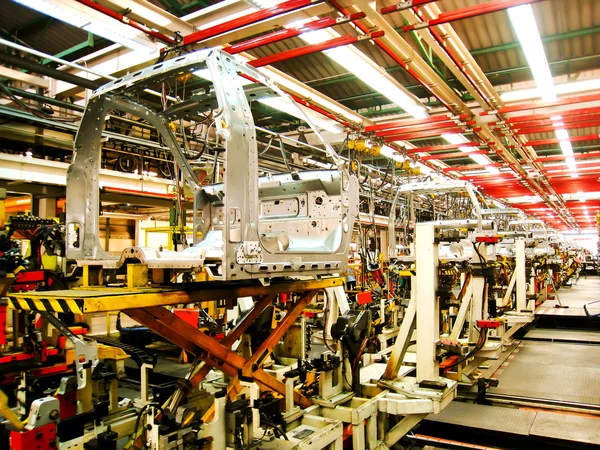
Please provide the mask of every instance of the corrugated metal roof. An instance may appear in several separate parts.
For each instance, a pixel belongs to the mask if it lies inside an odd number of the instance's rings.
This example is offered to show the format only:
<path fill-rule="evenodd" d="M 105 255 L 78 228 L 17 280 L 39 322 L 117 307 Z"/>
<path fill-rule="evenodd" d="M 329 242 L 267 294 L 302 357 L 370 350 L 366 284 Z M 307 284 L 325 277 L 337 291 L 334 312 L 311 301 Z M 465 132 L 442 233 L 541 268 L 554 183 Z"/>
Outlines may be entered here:
<path fill-rule="evenodd" d="M 19 4 L 5 1 L 2 7 L 2 14 L 0 14 L 0 27 L 16 37 L 21 42 L 43 52 L 51 54 L 55 54 L 67 49 L 86 40 L 88 36 L 86 32 L 57 20 L 51 18 Z"/>

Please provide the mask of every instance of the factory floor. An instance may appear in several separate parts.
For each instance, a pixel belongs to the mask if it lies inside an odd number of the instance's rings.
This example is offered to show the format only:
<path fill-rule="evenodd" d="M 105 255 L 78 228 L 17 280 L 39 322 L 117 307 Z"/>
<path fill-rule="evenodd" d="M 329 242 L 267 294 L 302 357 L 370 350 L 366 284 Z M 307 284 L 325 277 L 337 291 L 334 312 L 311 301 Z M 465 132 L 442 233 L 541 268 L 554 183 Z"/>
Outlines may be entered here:
<path fill-rule="evenodd" d="M 536 310 L 536 320 L 497 361 L 489 361 L 483 372 L 485 377 L 498 379 L 498 386 L 488 388 L 485 401 L 475 405 L 472 401 L 473 396 L 463 395 L 441 413 L 427 417 L 417 431 L 417 442 L 428 443 L 439 448 L 456 448 L 449 443 L 441 445 L 444 441 L 460 441 L 468 446 L 480 445 L 495 448 L 597 448 L 600 444 L 600 334 L 598 318 L 587 316 L 583 306 L 600 298 L 600 276 L 582 277 L 570 287 L 560 289 L 557 297 L 549 299 Z M 598 313 L 590 308 L 589 313 Z"/>

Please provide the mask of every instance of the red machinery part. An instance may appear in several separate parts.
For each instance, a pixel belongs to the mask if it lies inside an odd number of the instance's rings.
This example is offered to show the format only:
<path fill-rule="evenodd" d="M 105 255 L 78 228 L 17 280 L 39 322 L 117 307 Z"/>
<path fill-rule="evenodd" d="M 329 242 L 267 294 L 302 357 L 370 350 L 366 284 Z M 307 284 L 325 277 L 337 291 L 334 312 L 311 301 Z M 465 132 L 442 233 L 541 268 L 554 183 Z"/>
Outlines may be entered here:
<path fill-rule="evenodd" d="M 7 343 L 6 334 L 6 322 L 7 306 L 6 301 L 0 300 L 0 345 L 4 345 Z"/>
<path fill-rule="evenodd" d="M 499 328 L 500 324 L 500 321 L 496 320 L 477 320 L 477 326 L 481 329 L 495 329 Z"/>
<path fill-rule="evenodd" d="M 369 291 L 365 291 L 357 294 L 356 297 L 358 304 L 361 305 L 367 304 L 372 302 L 372 293 Z"/>
<path fill-rule="evenodd" d="M 195 308 L 173 308 L 173 314 L 183 320 L 187 323 L 195 328 L 198 328 L 200 314 L 199 309 Z"/>
<path fill-rule="evenodd" d="M 17 431 L 11 431 L 9 444 L 10 450 L 49 450 L 58 448 L 55 422 L 32 429 L 19 432 Z"/>
<path fill-rule="evenodd" d="M 287 303 L 291 298 L 291 294 L 289 293 L 280 293 L 279 296 L 279 301 L 282 303 Z"/>
<path fill-rule="evenodd" d="M 475 240 L 479 243 L 498 243 L 499 239 L 498 236 L 478 236 Z"/>

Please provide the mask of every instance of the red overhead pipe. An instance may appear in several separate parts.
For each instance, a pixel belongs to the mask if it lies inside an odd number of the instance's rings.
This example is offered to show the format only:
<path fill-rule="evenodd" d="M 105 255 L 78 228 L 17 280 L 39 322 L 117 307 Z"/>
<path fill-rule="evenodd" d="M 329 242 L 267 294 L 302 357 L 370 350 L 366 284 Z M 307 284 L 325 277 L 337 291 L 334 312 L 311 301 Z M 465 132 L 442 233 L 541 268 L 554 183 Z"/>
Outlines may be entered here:
<path fill-rule="evenodd" d="M 374 39 L 375 44 L 405 70 L 434 97 L 449 110 L 452 111 L 451 106 L 445 102 L 439 96 L 430 86 L 425 83 L 413 69 L 393 52 L 384 42 L 379 39 Z M 336 0 L 328 0 L 329 5 L 330 4 L 340 12 L 345 15 L 349 15 L 350 11 L 344 7 Z M 369 28 L 362 24 L 360 21 L 357 20 L 352 23 L 365 34 L 370 32 Z"/>
<path fill-rule="evenodd" d="M 289 50 L 253 60 L 248 63 L 250 65 L 254 67 L 261 67 L 305 55 L 337 47 L 356 43 L 362 41 L 384 36 L 384 31 L 376 31 L 367 35 L 355 36 L 345 35 L 321 43 L 308 45 L 295 49 Z"/>
<path fill-rule="evenodd" d="M 387 129 L 398 128 L 415 125 L 427 123 L 432 123 L 449 120 L 452 117 L 445 115 L 439 115 L 435 116 L 431 116 L 423 119 L 409 119 L 377 124 L 375 125 L 366 126 L 364 130 L 366 132 L 378 131 Z M 459 119 L 467 115 L 460 115 Z"/>
<path fill-rule="evenodd" d="M 176 41 L 172 38 L 152 29 L 147 26 L 125 16 L 116 12 L 111 9 L 90 0 L 75 0 L 78 2 L 115 19 L 138 30 L 143 32 L 150 36 L 160 40 L 165 43 L 171 45 L 176 44 Z"/>
<path fill-rule="evenodd" d="M 327 17 L 318 19 L 314 21 L 306 23 L 299 27 L 280 30 L 237 43 L 224 48 L 224 51 L 231 54 L 235 54 L 253 49 L 262 46 L 270 44 L 294 37 L 298 36 L 305 32 L 327 28 L 363 18 L 366 16 L 364 12 L 359 12 L 347 16 L 336 18 Z"/>
<path fill-rule="evenodd" d="M 550 118 L 554 116 L 560 116 L 563 118 L 556 121 L 562 121 L 573 116 L 580 117 L 578 116 L 600 113 L 600 107 L 593 107 L 589 108 L 584 108 L 561 111 L 560 113 L 552 112 L 554 113 L 544 113 L 532 115 L 516 116 L 503 121 L 489 122 L 490 127 L 494 125 L 511 124 L 540 120 L 551 120 Z"/>
<path fill-rule="evenodd" d="M 312 104 L 308 101 L 292 94 L 290 95 L 293 99 L 300 104 L 313 110 L 323 115 L 344 125 L 344 126 L 356 129 L 357 127 L 352 125 L 348 122 L 343 120 L 331 113 L 317 106 Z"/>
<path fill-rule="evenodd" d="M 514 134 L 530 134 L 548 132 L 552 132 L 558 129 L 577 129 L 589 127 L 595 127 L 600 125 L 600 121 L 596 120 L 592 120 L 590 121 L 585 121 L 574 123 L 567 124 L 560 126 L 553 126 L 553 125 L 537 127 L 518 128 L 514 128 Z"/>
<path fill-rule="evenodd" d="M 582 115 L 564 116 L 563 118 L 555 120 L 550 119 L 546 119 L 534 120 L 522 122 L 518 122 L 507 124 L 509 128 L 513 130 L 517 130 L 526 128 L 544 126 L 550 126 L 557 123 L 569 124 L 578 123 L 585 121 L 600 119 L 600 113 L 595 113 L 593 114 Z M 557 125 L 556 128 L 562 128 L 564 125 Z"/>
<path fill-rule="evenodd" d="M 496 114 L 503 114 L 512 112 L 553 107 L 579 103 L 586 103 L 600 100 L 600 94 L 589 94 L 580 96 L 564 97 L 552 102 L 532 102 L 522 103 L 504 107 L 491 111 L 483 111 L 478 114 L 481 116 Z"/>
<path fill-rule="evenodd" d="M 407 153 L 410 154 L 425 153 L 429 153 L 437 151 L 452 150 L 456 149 L 460 146 L 461 147 L 478 147 L 482 145 L 476 142 L 468 142 L 466 143 L 462 143 L 459 145 L 451 144 L 432 146 L 423 147 L 419 147 L 412 149 L 408 149 Z"/>
<path fill-rule="evenodd" d="M 589 134 L 591 135 L 577 136 L 569 136 L 568 141 L 573 142 L 578 142 L 592 140 L 596 140 L 600 139 L 600 134 Z M 560 142 L 560 140 L 556 138 L 547 139 L 535 140 L 528 141 L 527 146 L 535 146 L 542 145 L 555 144 Z M 513 148 L 515 146 L 509 146 L 509 148 Z"/>
<path fill-rule="evenodd" d="M 408 9 L 426 4 L 431 3 L 438 1 L 439 0 L 408 0 L 410 1 L 405 1 L 398 4 L 382 8 L 380 11 L 382 15 L 389 14 L 394 12 Z"/>
<path fill-rule="evenodd" d="M 457 127 L 455 128 L 450 128 L 442 130 L 436 130 L 420 132 L 394 135 L 385 137 L 386 142 L 401 140 L 410 140 L 424 138 L 432 138 L 439 137 L 440 133 L 460 133 L 465 131 L 461 128 Z"/>
<path fill-rule="evenodd" d="M 452 166 L 445 168 L 442 169 L 442 172 L 450 172 L 454 171 L 461 172 L 467 170 L 472 170 L 483 169 L 489 167 L 495 167 L 499 168 L 503 166 L 503 164 L 501 163 L 489 163 L 491 164 L 482 165 L 474 164 L 476 165 L 456 166 Z M 491 173 L 488 175 L 498 175 L 496 174 L 491 174 Z"/>
<path fill-rule="evenodd" d="M 539 162 L 541 163 L 546 162 L 559 161 L 564 160 L 567 156 L 560 154 L 562 155 L 554 155 L 536 158 L 534 162 Z M 576 159 L 600 158 L 600 151 L 592 151 L 594 152 L 582 153 L 576 153 L 572 156 Z"/>
<path fill-rule="evenodd" d="M 439 159 L 439 160 L 448 159 L 464 158 L 473 155 L 487 155 L 490 153 L 486 150 L 472 150 L 474 151 L 447 153 L 441 154 L 427 155 L 420 157 L 420 161 L 423 161 Z"/>
<path fill-rule="evenodd" d="M 226 22 L 212 27 L 189 34 L 183 38 L 183 45 L 194 44 L 222 34 L 231 31 L 291 12 L 305 8 L 314 4 L 320 3 L 324 0 L 290 0 L 268 8 L 262 9 L 258 11 Z"/>
<path fill-rule="evenodd" d="M 348 122 L 343 120 L 331 113 L 325 110 L 314 105 L 308 101 L 286 91 L 296 102 L 327 117 L 347 127 L 354 129 L 358 129 L 358 127 Z M 246 74 L 241 74 L 239 75 L 257 84 L 259 81 L 253 77 Z M 282 90 L 286 90 L 282 88 Z"/>
<path fill-rule="evenodd" d="M 447 12 L 441 13 L 437 18 L 419 23 L 408 25 L 402 27 L 403 31 L 412 31 L 412 30 L 425 28 L 464 19 L 491 13 L 507 9 L 516 6 L 537 2 L 541 0 L 493 0 L 486 3 L 479 4 Z"/>
<path fill-rule="evenodd" d="M 430 124 L 425 123 L 425 124 L 409 126 L 409 127 L 387 129 L 375 132 L 376 137 L 383 137 L 393 135 L 423 131 L 438 130 L 441 134 L 445 128 L 453 128 L 457 126 L 456 122 L 452 120 L 448 120 L 446 121 L 441 121 L 436 123 Z"/>

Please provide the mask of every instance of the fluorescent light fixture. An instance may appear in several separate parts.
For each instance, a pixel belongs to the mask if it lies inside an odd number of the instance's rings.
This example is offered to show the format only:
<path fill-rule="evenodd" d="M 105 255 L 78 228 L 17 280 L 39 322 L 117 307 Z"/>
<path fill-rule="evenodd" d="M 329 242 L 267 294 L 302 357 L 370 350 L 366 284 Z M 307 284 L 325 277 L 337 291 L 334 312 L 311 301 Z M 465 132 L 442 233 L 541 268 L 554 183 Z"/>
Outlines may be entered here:
<path fill-rule="evenodd" d="M 54 2 L 43 0 L 14 0 L 15 2 L 39 12 L 74 26 L 80 28 L 89 23 L 89 21 L 83 17 L 73 14 L 66 9 L 57 6 Z"/>
<path fill-rule="evenodd" d="M 600 78 L 595 78 L 578 81 L 556 84 L 554 91 L 556 95 L 563 95 L 579 93 L 596 90 L 600 90 Z M 526 89 L 521 89 L 504 92 L 500 95 L 501 99 L 505 102 L 513 102 L 533 99 L 539 97 L 539 93 L 537 88 L 528 88 Z M 555 121 L 554 117 L 563 118 L 560 116 L 554 116 L 550 118 Z"/>
<path fill-rule="evenodd" d="M 556 93 L 551 73 L 546 58 L 544 49 L 533 12 L 531 5 L 525 4 L 508 9 L 508 14 L 514 30 L 519 40 L 531 71 L 536 82 L 538 94 L 543 100 L 547 102 L 556 101 Z"/>
<path fill-rule="evenodd" d="M 380 67 L 360 51 L 351 45 L 347 45 L 326 50 L 323 53 L 350 72 L 351 72 L 359 79 L 400 107 L 415 118 L 424 118 L 428 117 L 425 107 L 416 99 L 404 91 L 396 81 Z M 338 33 L 330 29 L 323 29 L 302 33 L 299 37 L 309 44 L 318 44 L 341 36 Z"/>
<path fill-rule="evenodd" d="M 157 50 L 150 41 L 146 44 L 134 38 L 141 33 L 115 21 L 110 26 L 98 19 L 92 14 L 88 15 L 84 12 L 77 9 L 70 8 L 68 4 L 61 8 L 61 3 L 56 1 L 40 0 L 14 0 L 21 4 L 49 16 L 83 30 L 134 50 L 146 53 Z"/>
<path fill-rule="evenodd" d="M 257 99 L 257 101 L 285 113 L 303 120 L 305 119 L 297 108 L 281 97 L 265 97 Z M 324 117 L 301 105 L 296 105 L 303 110 L 307 117 L 308 116 L 315 126 L 321 129 L 337 134 L 343 133 L 343 129 L 335 122 Z"/>
<path fill-rule="evenodd" d="M 451 144 L 459 146 L 458 148 L 463 152 L 468 153 L 474 148 L 460 145 L 470 141 L 461 134 L 445 133 L 440 136 Z M 469 153 L 469 157 L 473 160 L 480 165 L 488 166 L 492 162 L 487 156 L 478 154 L 473 155 Z M 499 169 L 495 167 L 485 167 L 491 173 L 497 174 L 500 173 Z"/>
<path fill-rule="evenodd" d="M 554 115 L 549 118 L 553 121 L 563 120 L 562 119 L 564 118 L 560 115 Z"/>
<path fill-rule="evenodd" d="M 572 157 L 573 155 L 573 151 L 571 143 L 568 141 L 560 141 L 559 145 L 560 145 L 563 155 L 567 157 Z"/>
<path fill-rule="evenodd" d="M 474 155 L 470 155 L 471 159 L 472 159 L 476 162 L 481 165 L 488 165 L 492 162 L 484 155 L 476 154 Z"/>
<path fill-rule="evenodd" d="M 557 121 L 559 122 L 553 122 L 552 125 L 554 127 L 561 127 L 565 126 L 565 123 L 561 121 Z"/>
<path fill-rule="evenodd" d="M 96 23 L 90 23 L 82 27 L 82 29 L 88 32 L 124 46 L 133 50 L 148 53 L 155 50 L 155 49 L 142 43 L 141 42 L 126 36 L 115 31 L 114 27 L 109 27 Z"/>
<path fill-rule="evenodd" d="M 563 129 L 557 129 L 559 130 L 555 130 L 556 137 L 560 140 L 567 140 L 567 142 L 569 138 L 569 134 L 567 130 Z"/>
<path fill-rule="evenodd" d="M 454 145 L 458 145 L 470 142 L 461 134 L 455 134 L 445 133 L 440 136 L 444 139 L 449 143 Z M 464 147 L 467 148 L 469 147 Z"/>
<path fill-rule="evenodd" d="M 143 5 L 136 1 L 133 10 L 133 12 L 138 15 L 153 23 L 162 27 L 165 27 L 172 22 L 166 17 L 159 14 L 147 7 Z"/>
<path fill-rule="evenodd" d="M 576 167 L 576 162 L 573 156 L 569 156 L 565 158 L 565 160 L 567 165 L 571 170 L 575 171 L 577 166 Z"/>

